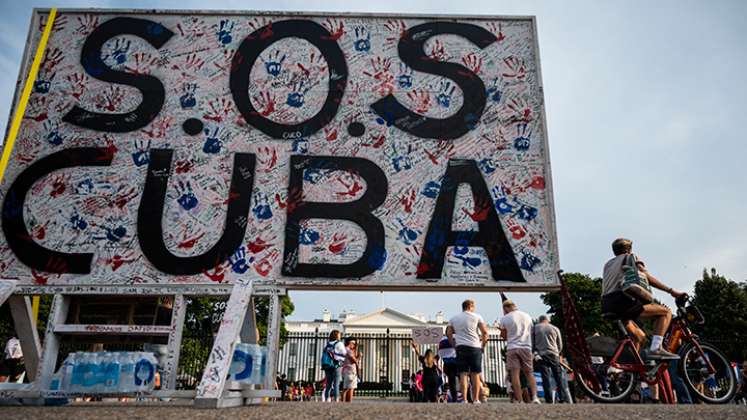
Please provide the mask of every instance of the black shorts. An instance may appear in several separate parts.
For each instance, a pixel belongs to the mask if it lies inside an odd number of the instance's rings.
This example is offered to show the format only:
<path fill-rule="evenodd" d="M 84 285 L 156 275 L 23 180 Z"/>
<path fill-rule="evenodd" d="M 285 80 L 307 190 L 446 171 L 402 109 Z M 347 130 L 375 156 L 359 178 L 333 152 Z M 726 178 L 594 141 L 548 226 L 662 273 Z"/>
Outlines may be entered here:
<path fill-rule="evenodd" d="M 457 346 L 456 348 L 457 358 L 456 356 L 457 373 L 481 373 L 482 357 L 482 349 L 468 346 Z"/>
<path fill-rule="evenodd" d="M 619 319 L 624 321 L 637 319 L 644 310 L 642 303 L 620 291 L 616 291 L 603 296 L 602 301 L 602 312 L 615 314 Z"/>

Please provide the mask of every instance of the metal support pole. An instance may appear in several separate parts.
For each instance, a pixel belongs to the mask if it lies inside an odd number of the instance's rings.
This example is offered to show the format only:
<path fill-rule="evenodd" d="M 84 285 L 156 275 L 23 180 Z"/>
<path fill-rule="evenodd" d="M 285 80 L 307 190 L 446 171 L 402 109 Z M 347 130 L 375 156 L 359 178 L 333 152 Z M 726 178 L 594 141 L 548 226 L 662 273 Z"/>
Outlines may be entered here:
<path fill-rule="evenodd" d="M 164 369 L 164 385 L 163 389 L 171 390 L 175 390 L 177 382 L 179 360 L 186 309 L 186 301 L 182 294 L 176 294 L 174 298 L 172 309 L 171 321 L 168 342 L 168 351 Z"/>
<path fill-rule="evenodd" d="M 277 366 L 279 351 L 280 328 L 281 310 L 279 294 L 279 290 L 273 290 L 269 297 L 269 307 L 267 333 L 267 338 L 266 342 L 268 353 L 268 357 L 266 363 L 266 375 L 264 385 L 264 389 L 269 390 L 274 389 L 274 383 L 277 370 Z"/>
<path fill-rule="evenodd" d="M 16 295 L 13 295 L 8 298 L 8 302 L 16 333 L 20 341 L 23 353 L 27 377 L 32 381 L 36 378 L 36 374 L 39 366 L 39 361 L 41 354 L 41 346 L 35 321 L 32 312 L 32 306 L 28 297 Z"/>
<path fill-rule="evenodd" d="M 42 356 L 39 363 L 36 379 L 34 383 L 37 390 L 48 390 L 56 364 L 59 348 L 59 339 L 55 332 L 56 325 L 65 324 L 70 302 L 70 297 L 56 293 L 53 300 L 45 333 L 45 338 L 43 344 Z"/>

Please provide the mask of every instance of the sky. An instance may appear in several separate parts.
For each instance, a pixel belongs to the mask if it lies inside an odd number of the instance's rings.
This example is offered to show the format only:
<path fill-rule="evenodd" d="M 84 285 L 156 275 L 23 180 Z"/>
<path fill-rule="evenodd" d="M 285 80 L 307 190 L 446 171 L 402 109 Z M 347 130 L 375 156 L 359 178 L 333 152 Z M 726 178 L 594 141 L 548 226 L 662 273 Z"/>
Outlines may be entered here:
<path fill-rule="evenodd" d="M 527 1 L 474 0 L 467 2 L 441 1 L 276 1 L 271 2 L 247 1 L 210 2 L 218 9 L 251 10 L 519 15 L 535 15 L 537 19 L 556 212 L 561 268 L 567 272 L 580 272 L 600 277 L 603 263 L 611 257 L 610 242 L 621 235 L 633 239 L 635 252 L 645 260 L 650 271 L 671 287 L 689 292 L 705 267 L 713 267 L 735 281 L 747 280 L 747 198 L 747 178 L 743 161 L 747 153 L 747 144 L 738 128 L 747 113 L 747 83 L 743 74 L 747 64 L 747 24 L 747 1 Z M 363 313 L 386 306 L 408 313 L 422 313 L 429 317 L 442 310 L 448 317 L 457 313 L 461 301 L 469 296 L 477 301 L 477 310 L 490 322 L 499 316 L 499 297 L 494 293 L 463 293 L 291 292 L 296 309 L 290 319 L 301 320 L 319 318 L 324 307 L 336 314 L 347 308 Z M 7 2 L 0 17 L 0 132 L 4 133 L 32 9 L 51 5 L 46 1 Z M 54 1 L 55 7 L 93 7 L 205 9 L 206 1 L 150 1 Z M 513 293 L 509 296 L 535 317 L 547 310 L 536 293 Z M 672 299 L 657 292 L 666 304 Z"/>

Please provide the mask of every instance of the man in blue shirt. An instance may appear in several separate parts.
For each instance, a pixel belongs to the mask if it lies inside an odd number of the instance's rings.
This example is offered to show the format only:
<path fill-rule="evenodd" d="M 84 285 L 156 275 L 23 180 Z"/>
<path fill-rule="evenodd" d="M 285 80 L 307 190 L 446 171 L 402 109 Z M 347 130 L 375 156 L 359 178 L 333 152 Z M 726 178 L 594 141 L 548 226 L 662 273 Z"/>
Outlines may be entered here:
<path fill-rule="evenodd" d="M 450 402 L 457 402 L 457 374 L 456 351 L 449 341 L 447 336 L 444 336 L 440 341 L 438 345 L 438 356 L 443 362 L 443 372 L 446 374 L 449 386 Z"/>

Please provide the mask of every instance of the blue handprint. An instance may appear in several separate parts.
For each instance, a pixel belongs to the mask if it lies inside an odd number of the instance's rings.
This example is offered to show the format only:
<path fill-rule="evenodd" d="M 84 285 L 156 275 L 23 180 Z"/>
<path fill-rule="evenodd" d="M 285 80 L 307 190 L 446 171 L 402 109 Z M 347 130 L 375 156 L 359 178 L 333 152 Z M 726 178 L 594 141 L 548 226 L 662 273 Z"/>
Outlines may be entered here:
<path fill-rule="evenodd" d="M 465 255 L 468 253 L 470 244 L 475 235 L 475 231 L 470 230 L 459 233 L 455 239 L 453 253 L 456 255 Z"/>
<path fill-rule="evenodd" d="M 190 182 L 185 182 L 179 181 L 176 188 L 177 192 L 180 196 L 177 200 L 178 204 L 185 210 L 188 211 L 196 207 L 198 203 L 198 200 L 193 191 Z"/>
<path fill-rule="evenodd" d="M 498 85 L 499 83 L 498 78 L 494 78 L 490 86 L 486 90 L 486 95 L 489 100 L 496 103 L 500 102 L 502 96 L 502 92 Z"/>
<path fill-rule="evenodd" d="M 81 217 L 77 212 L 75 209 L 70 219 L 70 222 L 74 230 L 78 230 L 80 231 L 84 230 L 88 227 L 88 223 L 83 219 Z"/>
<path fill-rule="evenodd" d="M 180 104 L 182 109 L 193 109 L 196 105 L 195 93 L 198 86 L 194 83 L 185 83 L 183 86 L 183 94 L 180 98 Z"/>
<path fill-rule="evenodd" d="M 515 214 L 520 220 L 530 221 L 536 218 L 538 214 L 538 210 L 537 208 L 522 204 L 516 212 Z"/>
<path fill-rule="evenodd" d="M 219 42 L 224 46 L 231 43 L 232 39 L 231 33 L 234 27 L 234 22 L 229 20 L 221 20 L 220 22 L 218 31 L 216 33 Z"/>
<path fill-rule="evenodd" d="M 307 139 L 303 137 L 299 137 L 301 138 L 294 139 L 292 144 L 292 148 L 294 153 L 303 154 L 308 153 L 309 143 L 308 139 Z"/>
<path fill-rule="evenodd" d="M 51 87 L 51 84 L 57 73 L 51 73 L 51 75 L 48 75 L 47 72 L 41 71 L 39 73 L 39 77 L 34 83 L 33 88 L 34 92 L 39 93 L 48 93 Z"/>
<path fill-rule="evenodd" d="M 397 81 L 400 88 L 406 89 L 411 87 L 413 83 L 413 76 L 412 78 L 413 71 L 410 67 L 403 63 L 400 63 L 400 73 L 397 78 Z"/>
<path fill-rule="evenodd" d="M 135 139 L 135 152 L 132 153 L 132 157 L 134 164 L 138 167 L 149 164 L 149 152 L 150 142 L 142 139 Z"/>
<path fill-rule="evenodd" d="M 532 272 L 533 272 L 535 266 L 541 262 L 541 260 L 533 255 L 526 251 L 522 251 L 523 255 L 521 259 L 520 268 Z"/>
<path fill-rule="evenodd" d="M 354 47 L 356 51 L 361 52 L 369 52 L 371 48 L 370 39 L 370 33 L 366 28 L 362 27 L 355 27 L 355 33 L 356 39 L 354 43 Z"/>
<path fill-rule="evenodd" d="M 482 259 L 478 257 L 471 257 L 464 255 L 454 255 L 454 259 L 455 258 L 461 261 L 463 267 L 466 267 L 471 269 L 475 269 L 475 268 L 480 266 L 482 262 Z"/>
<path fill-rule="evenodd" d="M 224 137 L 224 131 L 217 127 L 213 130 L 212 135 L 208 128 L 204 129 L 205 136 L 205 142 L 202 149 L 204 153 L 209 154 L 215 154 L 219 153 L 222 147 L 223 143 L 220 139 Z"/>
<path fill-rule="evenodd" d="M 517 136 L 514 140 L 514 148 L 519 151 L 525 151 L 529 149 L 531 143 L 531 139 L 532 131 L 528 129 L 526 124 L 517 124 Z"/>
<path fill-rule="evenodd" d="M 456 86 L 452 86 L 450 82 L 446 81 L 442 81 L 440 85 L 440 89 L 439 93 L 436 97 L 437 103 L 441 106 L 445 108 L 450 107 L 452 96 L 455 90 Z"/>
<path fill-rule="evenodd" d="M 421 194 L 429 198 L 436 198 L 440 191 L 441 186 L 440 182 L 436 181 L 430 181 L 422 188 Z"/>
<path fill-rule="evenodd" d="M 117 242 L 125 236 L 127 232 L 126 228 L 120 225 L 114 228 L 104 227 L 103 228 L 106 232 L 106 239 L 112 242 Z"/>
<path fill-rule="evenodd" d="M 252 209 L 253 214 L 260 220 L 266 220 L 272 218 L 272 211 L 267 196 L 263 194 L 258 194 L 255 205 Z"/>
<path fill-rule="evenodd" d="M 288 94 L 286 103 L 289 106 L 296 108 L 298 108 L 304 105 L 305 97 L 305 93 L 309 91 L 309 87 L 304 88 L 305 82 L 302 80 L 294 84 L 293 92 Z"/>
<path fill-rule="evenodd" d="M 264 60 L 265 69 L 268 74 L 274 77 L 276 77 L 281 73 L 282 69 L 282 65 L 285 59 L 286 59 L 286 55 L 284 54 L 280 57 L 280 50 L 276 50 L 268 56 L 268 60 Z"/>
<path fill-rule="evenodd" d="M 486 174 L 488 174 L 493 173 L 496 169 L 496 163 L 490 158 L 483 158 L 478 164 L 479 168 Z"/>
<path fill-rule="evenodd" d="M 306 227 L 302 227 L 299 234 L 299 242 L 304 245 L 313 245 L 317 243 L 320 238 L 320 234 L 316 230 Z"/>
<path fill-rule="evenodd" d="M 57 146 L 63 143 L 64 140 L 59 131 L 59 124 L 53 124 L 48 121 L 46 121 L 43 126 L 47 133 L 45 137 L 47 141 L 50 145 Z"/>
<path fill-rule="evenodd" d="M 375 247 L 372 251 L 368 258 L 367 262 L 369 267 L 375 270 L 379 270 L 382 269 L 386 261 L 388 255 L 386 249 L 383 247 Z"/>
<path fill-rule="evenodd" d="M 253 261 L 253 257 L 251 257 L 247 263 L 246 254 L 246 249 L 242 244 L 233 255 L 229 257 L 229 263 L 231 264 L 231 268 L 234 273 L 241 274 L 245 273 L 249 268 L 249 263 Z"/>
<path fill-rule="evenodd" d="M 87 178 L 77 183 L 75 190 L 76 194 L 81 195 L 87 195 L 92 194 L 95 187 L 92 178 Z"/>
<path fill-rule="evenodd" d="M 509 203 L 508 197 L 504 193 L 500 186 L 495 186 L 491 191 L 494 198 L 494 202 L 496 210 L 502 215 L 513 213 L 513 203 Z"/>
<path fill-rule="evenodd" d="M 114 61 L 118 65 L 124 64 L 127 60 L 127 54 L 131 46 L 131 41 L 118 38 L 115 42 L 110 54 L 109 55 Z"/>
<path fill-rule="evenodd" d="M 412 147 L 409 143 L 406 151 L 404 154 L 400 154 L 396 147 L 397 146 L 392 146 L 392 151 L 390 159 L 393 168 L 395 172 L 399 172 L 403 170 L 408 170 L 412 168 L 412 162 L 411 157 Z"/>
<path fill-rule="evenodd" d="M 412 229 L 405 225 L 403 221 L 398 218 L 398 223 L 400 224 L 401 228 L 398 233 L 398 239 L 402 241 L 406 245 L 410 245 L 414 243 L 419 235 L 419 231 Z"/>

